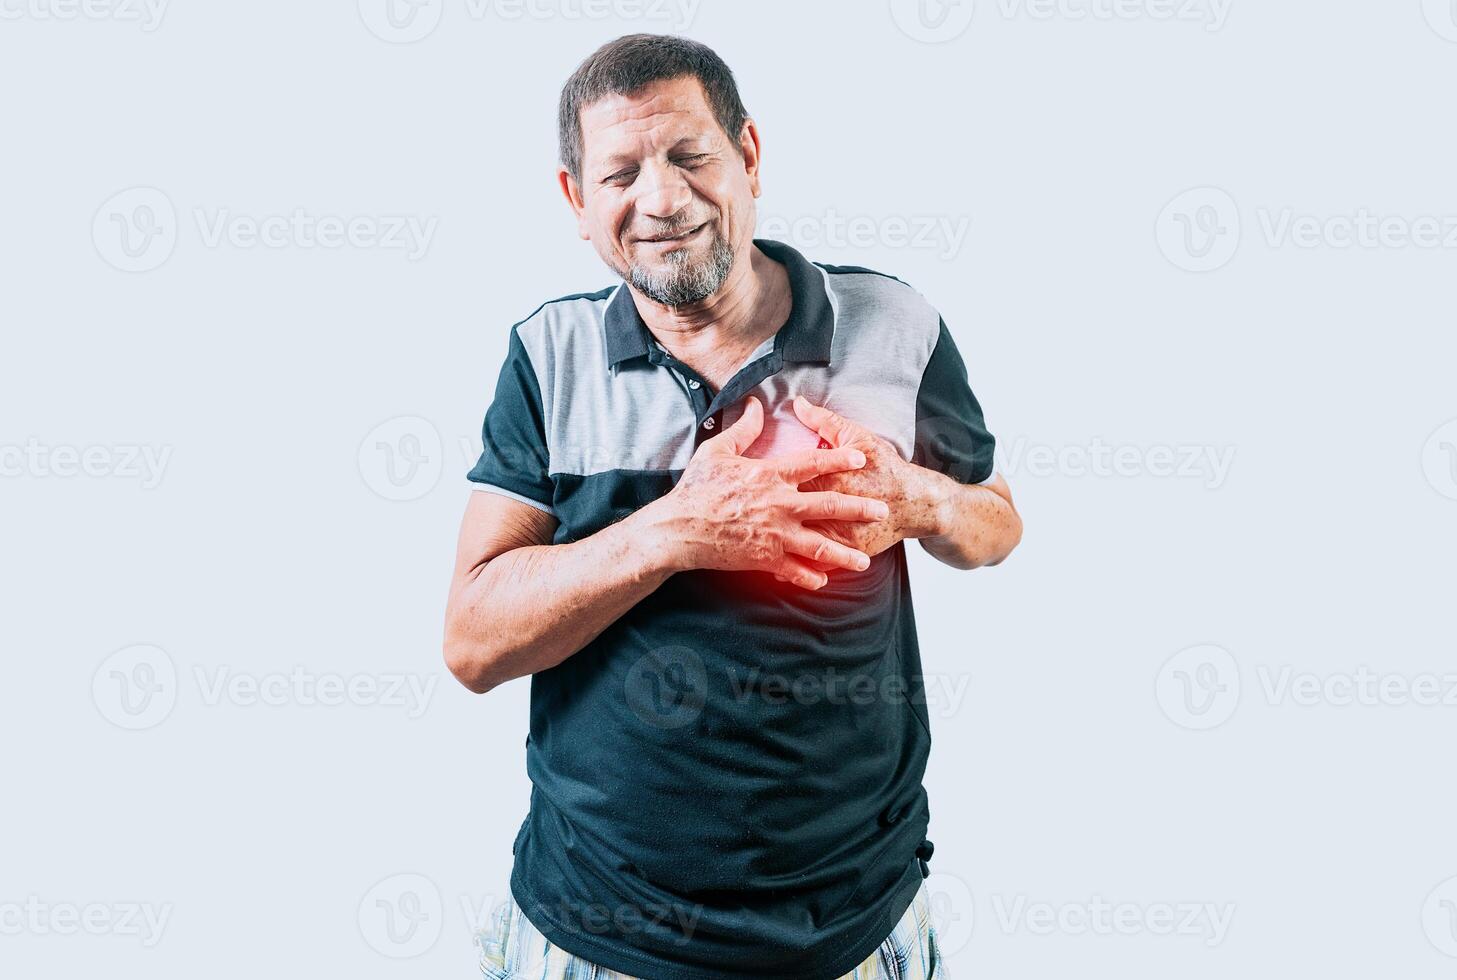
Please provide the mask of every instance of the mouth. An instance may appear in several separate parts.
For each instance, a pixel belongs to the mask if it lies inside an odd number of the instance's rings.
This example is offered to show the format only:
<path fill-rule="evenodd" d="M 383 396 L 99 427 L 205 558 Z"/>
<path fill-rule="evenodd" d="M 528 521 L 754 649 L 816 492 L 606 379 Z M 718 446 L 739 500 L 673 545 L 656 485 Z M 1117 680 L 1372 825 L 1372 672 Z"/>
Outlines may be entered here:
<path fill-rule="evenodd" d="M 677 234 L 638 239 L 639 244 L 659 246 L 666 246 L 679 245 L 689 241 L 701 232 L 706 227 L 707 221 Z"/>

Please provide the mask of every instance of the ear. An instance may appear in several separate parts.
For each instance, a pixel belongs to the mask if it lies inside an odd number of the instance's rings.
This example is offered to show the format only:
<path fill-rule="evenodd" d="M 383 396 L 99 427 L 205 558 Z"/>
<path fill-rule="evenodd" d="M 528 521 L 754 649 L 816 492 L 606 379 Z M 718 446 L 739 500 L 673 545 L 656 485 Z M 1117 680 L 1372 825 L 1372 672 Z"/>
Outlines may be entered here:
<path fill-rule="evenodd" d="M 745 122 L 740 134 L 739 145 L 753 197 L 757 198 L 761 195 L 760 172 L 762 147 L 759 134 L 753 120 L 749 118 Z"/>
<path fill-rule="evenodd" d="M 558 166 L 558 183 L 577 220 L 579 237 L 584 240 L 591 240 L 585 217 L 585 203 L 579 185 L 566 168 Z"/>

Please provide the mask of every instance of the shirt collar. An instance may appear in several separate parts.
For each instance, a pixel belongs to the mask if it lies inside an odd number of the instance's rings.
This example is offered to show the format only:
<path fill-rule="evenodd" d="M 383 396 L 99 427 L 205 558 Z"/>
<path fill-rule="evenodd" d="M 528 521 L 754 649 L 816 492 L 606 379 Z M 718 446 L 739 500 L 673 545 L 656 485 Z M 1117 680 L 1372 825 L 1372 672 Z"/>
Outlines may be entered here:
<path fill-rule="evenodd" d="M 785 362 L 814 362 L 829 363 L 834 329 L 834 311 L 827 292 L 824 274 L 791 246 L 767 239 L 755 239 L 754 244 L 767 256 L 783 265 L 788 275 L 792 300 L 789 317 L 776 336 L 776 346 Z M 653 337 L 637 310 L 631 290 L 624 283 L 614 294 L 605 312 L 606 353 L 609 366 L 614 367 L 624 361 L 648 355 Z"/>

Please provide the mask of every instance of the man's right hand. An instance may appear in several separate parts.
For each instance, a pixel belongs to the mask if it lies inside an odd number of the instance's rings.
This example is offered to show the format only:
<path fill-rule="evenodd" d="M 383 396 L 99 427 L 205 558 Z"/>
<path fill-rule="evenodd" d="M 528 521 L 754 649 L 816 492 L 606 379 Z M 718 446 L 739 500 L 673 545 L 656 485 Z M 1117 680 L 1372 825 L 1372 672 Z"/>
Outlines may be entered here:
<path fill-rule="evenodd" d="M 862 570 L 869 566 L 869 556 L 803 524 L 807 521 L 876 521 L 885 519 L 890 511 L 884 501 L 832 491 L 802 492 L 798 486 L 824 474 L 859 469 L 867 463 L 864 453 L 854 448 L 807 450 L 779 457 L 756 459 L 741 455 L 763 432 L 763 406 L 757 398 L 749 397 L 740 420 L 698 447 L 673 490 L 638 513 L 654 512 L 652 522 L 674 569 L 760 570 L 813 591 L 827 583 L 826 573 L 807 564 L 810 560 L 841 569 Z"/>

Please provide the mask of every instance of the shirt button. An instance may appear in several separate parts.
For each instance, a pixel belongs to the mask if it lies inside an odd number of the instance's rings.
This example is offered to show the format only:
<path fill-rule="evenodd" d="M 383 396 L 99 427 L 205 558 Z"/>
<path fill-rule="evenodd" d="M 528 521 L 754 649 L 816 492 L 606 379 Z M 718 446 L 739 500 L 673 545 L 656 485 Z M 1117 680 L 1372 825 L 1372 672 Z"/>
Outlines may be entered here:
<path fill-rule="evenodd" d="M 699 389 L 701 386 L 699 381 L 690 379 L 688 382 L 689 387 L 692 389 Z"/>
<path fill-rule="evenodd" d="M 711 417 L 703 421 L 702 427 L 706 430 L 712 430 L 715 426 L 715 420 Z"/>

